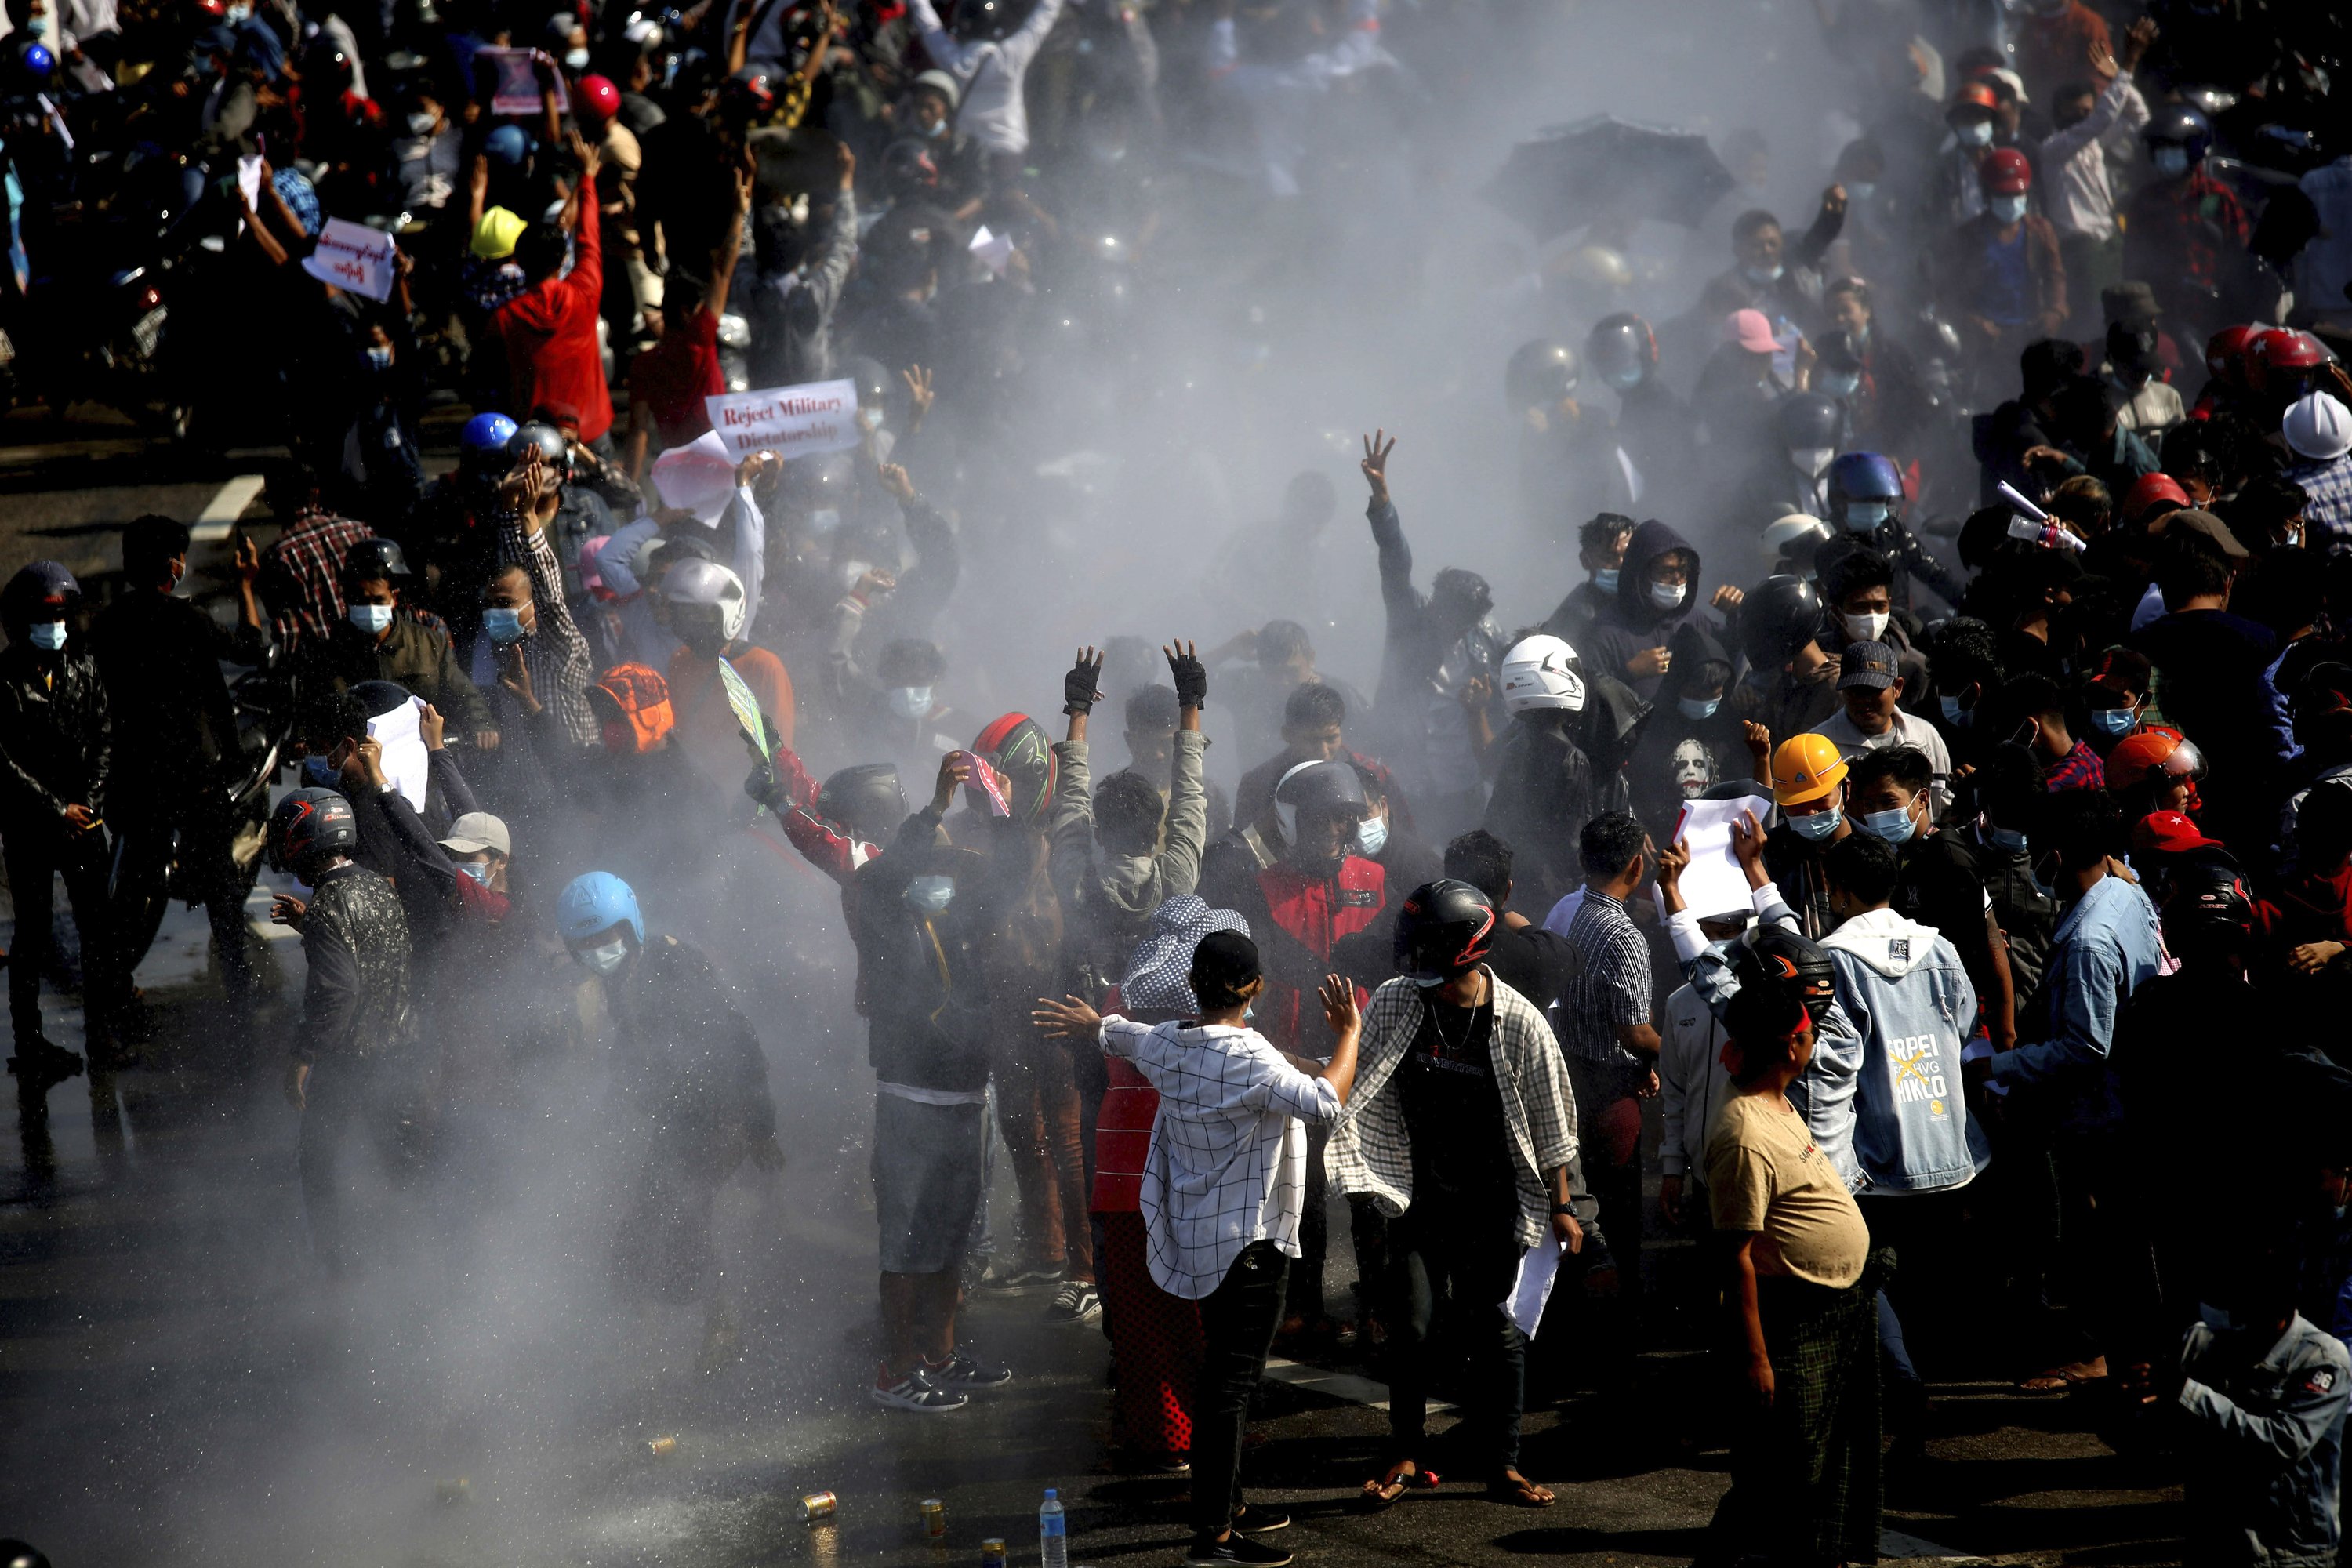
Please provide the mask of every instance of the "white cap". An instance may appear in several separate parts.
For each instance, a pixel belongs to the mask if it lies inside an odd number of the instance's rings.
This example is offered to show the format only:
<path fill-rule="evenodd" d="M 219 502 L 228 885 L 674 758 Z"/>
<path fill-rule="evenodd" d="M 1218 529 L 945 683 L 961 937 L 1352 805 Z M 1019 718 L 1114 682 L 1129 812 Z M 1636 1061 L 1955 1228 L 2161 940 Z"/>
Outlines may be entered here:
<path fill-rule="evenodd" d="M 1502 665 L 1502 692 L 1507 710 L 1513 714 L 1530 710 L 1561 710 L 1580 712 L 1586 701 L 1586 687 L 1578 656 L 1567 641 L 1546 634 L 1528 637 L 1508 649 Z"/>
<path fill-rule="evenodd" d="M 2315 392 L 2300 398 L 2287 408 L 2281 429 L 2286 444 L 2297 454 L 2313 461 L 2328 461 L 2344 457 L 2352 447 L 2352 415 L 2341 402 L 2327 393 Z"/>

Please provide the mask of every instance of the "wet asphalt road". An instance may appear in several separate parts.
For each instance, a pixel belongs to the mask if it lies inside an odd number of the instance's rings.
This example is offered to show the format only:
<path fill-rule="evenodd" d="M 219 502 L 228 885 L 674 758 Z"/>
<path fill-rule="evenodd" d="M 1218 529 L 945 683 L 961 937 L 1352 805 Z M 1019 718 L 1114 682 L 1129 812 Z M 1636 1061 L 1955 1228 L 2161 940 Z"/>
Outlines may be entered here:
<path fill-rule="evenodd" d="M 757 1008 L 791 1163 L 776 1182 L 741 1174 L 722 1196 L 719 1230 L 740 1320 L 740 1358 L 701 1371 L 702 1310 L 621 1304 L 605 1284 L 613 1162 L 593 1063 L 562 1057 L 542 1064 L 528 1095 L 455 1131 L 477 1186 L 421 1200 L 406 1243 L 355 1281 L 328 1282 L 308 1262 L 293 1169 L 294 1119 L 275 1085 L 300 977 L 293 943 L 259 938 L 274 990 L 251 1031 L 226 1025 L 206 970 L 203 921 L 178 909 L 139 978 L 163 1025 L 149 1068 L 96 1083 L 75 1079 L 19 1107 L 16 1136 L 0 1140 L 0 1531 L 33 1540 L 62 1568 L 207 1564 L 395 1568 L 977 1563 L 984 1536 L 1034 1563 L 1039 1489 L 1056 1485 L 1070 1508 L 1073 1563 L 1177 1563 L 1184 1482 L 1116 1476 L 1105 1465 L 1108 1348 L 1095 1329 L 1045 1325 L 1036 1295 L 978 1300 L 967 1319 L 978 1349 L 1016 1369 L 1016 1383 L 955 1415 L 908 1417 L 867 1403 L 875 1253 L 865 1174 L 870 1106 L 861 1038 L 834 987 L 782 971 L 762 977 Z M 1689 1441 L 1705 1368 L 1689 1354 L 1652 1354 L 1630 1415 L 1576 1400 L 1530 1415 L 1525 1468 L 1561 1493 L 1544 1513 L 1507 1509 L 1454 1487 L 1368 1519 L 1346 1504 L 1382 1447 L 1381 1390 L 1353 1365 L 1288 1368 L 1266 1388 L 1246 1468 L 1255 1492 L 1298 1516 L 1282 1541 L 1306 1563 L 1497 1563 L 1538 1554 L 1600 1565 L 1687 1561 L 1724 1482 L 1722 1451 Z M 1926 1455 L 1891 1476 L 1888 1553 L 2133 1565 L 2177 1558 L 2178 1487 L 2162 1463 L 2116 1455 L 2086 1400 L 2030 1400 L 1988 1384 L 1940 1386 Z M 100 428 L 28 429 L 0 423 L 0 576 L 44 554 L 89 574 L 111 569 L 120 524 L 149 509 L 222 523 L 252 512 L 259 457 L 192 462 Z M 826 1489 L 840 1498 L 831 1526 L 799 1523 L 798 1497 Z M 946 1501 L 947 1542 L 923 1541 L 917 1503 Z M 57 1001 L 51 1034 L 76 1044 L 77 1016 Z"/>

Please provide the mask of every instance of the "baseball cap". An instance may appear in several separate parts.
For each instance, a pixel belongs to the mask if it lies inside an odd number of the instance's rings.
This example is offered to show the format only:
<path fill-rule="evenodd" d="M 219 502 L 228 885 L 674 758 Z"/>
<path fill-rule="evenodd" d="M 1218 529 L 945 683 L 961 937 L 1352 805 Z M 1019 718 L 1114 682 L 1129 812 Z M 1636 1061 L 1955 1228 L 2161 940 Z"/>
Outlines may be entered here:
<path fill-rule="evenodd" d="M 1838 690 L 1854 688 L 1885 689 L 1892 686 L 1900 675 L 1896 651 L 1890 646 L 1875 640 L 1850 644 L 1841 656 L 1842 671 L 1838 682 Z"/>
<path fill-rule="evenodd" d="M 2136 853 L 2177 854 L 2210 847 L 2226 847 L 2221 841 L 2204 835 L 2186 815 L 2176 811 L 2151 813 L 2133 825 L 2131 836 Z"/>
<path fill-rule="evenodd" d="M 477 811 L 461 814 L 453 821 L 447 837 L 438 841 L 441 847 L 460 855 L 492 850 L 503 857 L 510 855 L 510 841 L 508 828 L 501 819 L 488 813 Z"/>
<path fill-rule="evenodd" d="M 1743 350 L 1758 353 L 1777 353 L 1780 346 L 1773 333 L 1769 321 L 1761 311 L 1754 309 L 1743 309 L 1731 313 L 1727 323 L 1731 337 Z"/>

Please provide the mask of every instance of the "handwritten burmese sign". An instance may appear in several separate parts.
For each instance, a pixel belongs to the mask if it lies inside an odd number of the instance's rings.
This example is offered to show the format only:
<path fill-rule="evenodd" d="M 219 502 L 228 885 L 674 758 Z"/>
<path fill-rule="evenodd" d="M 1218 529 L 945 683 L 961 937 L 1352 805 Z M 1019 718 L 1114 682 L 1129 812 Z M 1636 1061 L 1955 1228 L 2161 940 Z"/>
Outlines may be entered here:
<path fill-rule="evenodd" d="M 760 450 L 772 450 L 787 459 L 856 447 L 860 439 L 856 384 L 847 379 L 735 394 L 716 395 L 706 397 L 707 413 L 729 456 L 739 459 Z"/>
<path fill-rule="evenodd" d="M 300 263 L 307 272 L 325 282 L 380 302 L 387 300 L 394 285 L 396 247 L 390 235 L 338 218 L 327 219 L 314 251 Z"/>

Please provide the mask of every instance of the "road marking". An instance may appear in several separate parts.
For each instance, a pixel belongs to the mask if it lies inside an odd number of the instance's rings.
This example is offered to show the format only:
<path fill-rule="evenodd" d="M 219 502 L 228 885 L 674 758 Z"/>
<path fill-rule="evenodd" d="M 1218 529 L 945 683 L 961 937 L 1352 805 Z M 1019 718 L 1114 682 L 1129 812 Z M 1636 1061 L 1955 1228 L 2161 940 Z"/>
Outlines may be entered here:
<path fill-rule="evenodd" d="M 1303 1364 L 1278 1357 L 1268 1357 L 1264 1376 L 1316 1394 L 1349 1401 L 1385 1412 L 1390 1408 L 1390 1390 L 1384 1384 L 1356 1375 Z M 1452 1410 L 1451 1405 L 1432 1398 L 1427 1407 L 1433 1414 Z"/>
<path fill-rule="evenodd" d="M 1880 1554 L 1882 1558 L 1916 1562 L 1932 1561 L 1951 1563 L 1975 1563 L 1984 1561 L 1980 1557 L 1957 1552 L 1951 1549 L 1898 1531 L 1882 1527 Z"/>
<path fill-rule="evenodd" d="M 265 477 L 257 474 L 242 474 L 230 479 L 204 508 L 190 533 L 194 542 L 218 542 L 226 541 L 237 521 L 265 486 Z"/>

